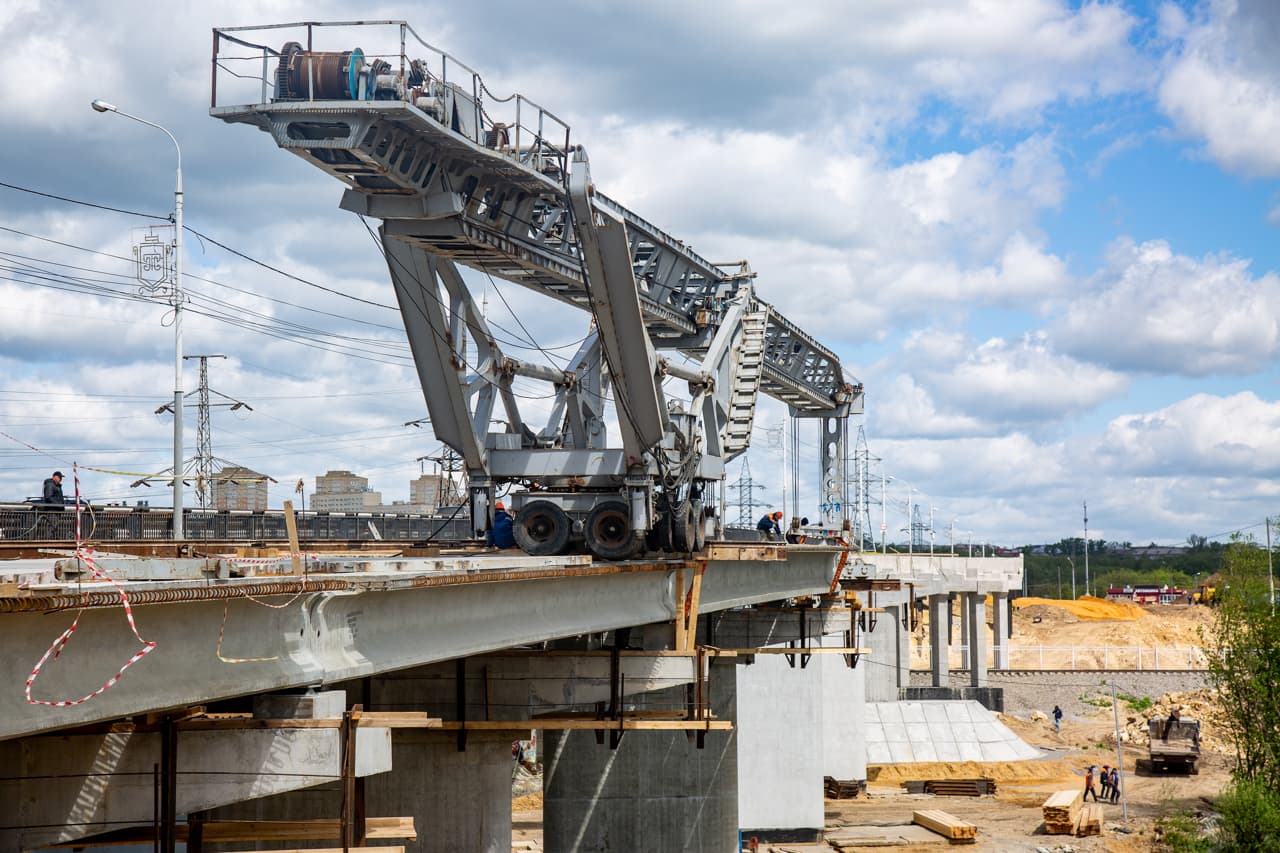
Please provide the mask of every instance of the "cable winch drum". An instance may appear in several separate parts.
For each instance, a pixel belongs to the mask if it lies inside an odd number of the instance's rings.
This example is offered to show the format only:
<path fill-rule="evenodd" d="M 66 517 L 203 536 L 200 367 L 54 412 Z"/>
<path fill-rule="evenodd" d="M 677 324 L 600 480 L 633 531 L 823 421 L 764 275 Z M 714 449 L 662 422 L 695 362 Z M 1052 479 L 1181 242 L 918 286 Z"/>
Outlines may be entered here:
<path fill-rule="evenodd" d="M 276 77 L 276 99 L 304 100 L 310 97 L 319 100 L 354 100 L 360 98 L 360 79 L 365 67 L 365 59 L 361 48 L 339 52 L 306 52 L 298 42 L 288 42 L 282 47 Z"/>

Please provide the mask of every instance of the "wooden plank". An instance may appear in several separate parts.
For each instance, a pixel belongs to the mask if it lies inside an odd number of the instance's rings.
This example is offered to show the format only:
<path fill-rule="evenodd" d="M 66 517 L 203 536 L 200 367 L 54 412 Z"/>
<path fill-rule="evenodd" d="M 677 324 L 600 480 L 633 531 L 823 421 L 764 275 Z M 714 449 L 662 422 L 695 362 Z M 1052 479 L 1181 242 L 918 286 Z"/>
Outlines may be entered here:
<path fill-rule="evenodd" d="M 478 721 L 444 721 L 440 727 L 445 731 L 457 731 L 464 728 L 469 731 L 528 731 L 534 729 L 552 730 L 615 731 L 662 730 L 713 731 L 729 731 L 733 729 L 733 722 L 726 720 L 673 720 L 627 719 L 621 721 L 602 719 L 558 719 L 538 718 L 534 719 L 504 721 L 500 720 Z"/>
<path fill-rule="evenodd" d="M 338 819 L 323 818 L 306 820 L 242 820 L 206 821 L 203 825 L 203 841 L 220 843 L 247 842 L 334 840 L 338 837 L 339 823 Z M 367 838 L 372 839 L 404 840 L 417 841 L 417 834 L 413 817 L 370 817 L 366 821 Z M 51 846 L 56 847 L 127 846 L 153 844 L 153 828 L 148 826 L 110 833 L 96 840 L 79 839 Z M 189 824 L 179 824 L 177 828 L 177 841 L 187 842 L 190 832 Z"/>
<path fill-rule="evenodd" d="M 774 654 L 871 654 L 871 648 L 837 647 L 811 647 L 795 648 L 770 646 L 772 647 L 742 648 L 723 650 L 736 655 Z"/>
<path fill-rule="evenodd" d="M 277 729 L 318 729 L 339 728 L 342 723 L 341 718 L 315 718 L 259 719 L 243 715 L 230 715 L 184 720 L 178 724 L 181 731 L 248 730 Z M 363 728 L 440 728 L 442 719 L 428 716 L 425 712 L 375 712 L 361 717 L 358 725 Z"/>
<path fill-rule="evenodd" d="M 300 546 L 293 506 L 291 500 L 284 500 L 283 506 L 287 535 L 290 549 L 293 574 L 298 575 L 303 574 L 303 565 L 300 553 Z"/>
<path fill-rule="evenodd" d="M 1083 801 L 1083 791 L 1078 789 L 1056 791 L 1046 799 L 1042 807 L 1046 834 L 1072 834 L 1076 831 Z"/>
<path fill-rule="evenodd" d="M 349 847 L 345 849 L 341 847 L 333 848 L 297 848 L 273 851 L 276 853 L 405 853 L 405 847 L 401 846 Z M 257 851 L 234 851 L 234 853 L 257 853 Z"/>
<path fill-rule="evenodd" d="M 976 825 L 964 821 L 944 811 L 938 810 L 922 810 L 913 812 L 913 823 L 923 826 L 951 840 L 977 839 L 977 829 Z"/>

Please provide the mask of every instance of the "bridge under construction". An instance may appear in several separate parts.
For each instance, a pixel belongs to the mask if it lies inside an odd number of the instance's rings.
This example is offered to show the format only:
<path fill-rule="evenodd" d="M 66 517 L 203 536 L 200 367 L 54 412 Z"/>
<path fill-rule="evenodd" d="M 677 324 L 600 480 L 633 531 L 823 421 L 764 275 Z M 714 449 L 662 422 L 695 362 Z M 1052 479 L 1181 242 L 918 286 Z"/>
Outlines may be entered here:
<path fill-rule="evenodd" d="M 740 837 L 815 840 L 822 832 L 824 776 L 856 786 L 866 780 L 865 703 L 898 701 L 909 684 L 909 638 L 929 607 L 935 700 L 985 698 L 989 620 L 996 667 L 1007 664 L 1008 593 L 1022 584 L 1022 559 L 865 554 L 850 534 L 845 466 L 848 416 L 862 412 L 863 390 L 833 352 L 760 297 L 748 262 L 715 263 L 596 188 L 585 149 L 559 117 L 521 95 L 495 98 L 478 73 L 400 21 L 278 24 L 213 30 L 211 117 L 252 127 L 342 185 L 340 207 L 381 222 L 376 235 L 399 304 L 435 436 L 462 457 L 469 489 L 448 535 L 425 534 L 413 520 L 357 519 L 336 531 L 288 509 L 248 534 L 229 516 L 191 514 L 179 542 L 141 512 L 63 513 L 68 536 L 15 544 L 0 562 L 0 679 L 0 754 L 7 762 L 0 850 L 155 843 L 161 850 L 247 850 L 285 842 L 430 851 L 510 851 L 511 743 L 537 733 L 545 773 L 544 846 L 548 851 L 735 850 Z M 725 527 L 724 466 L 749 448 L 760 393 L 818 428 L 820 518 L 811 526 L 790 518 L 779 541 L 733 541 Z M 504 353 L 478 306 L 462 267 L 506 280 L 587 314 L 579 349 L 563 368 L 527 362 Z M 951 599 L 962 597 L 972 693 L 948 687 Z M 515 550 L 484 549 L 500 495 L 514 511 Z M 537 424 L 512 387 L 515 376 L 546 382 L 552 403 Z"/>

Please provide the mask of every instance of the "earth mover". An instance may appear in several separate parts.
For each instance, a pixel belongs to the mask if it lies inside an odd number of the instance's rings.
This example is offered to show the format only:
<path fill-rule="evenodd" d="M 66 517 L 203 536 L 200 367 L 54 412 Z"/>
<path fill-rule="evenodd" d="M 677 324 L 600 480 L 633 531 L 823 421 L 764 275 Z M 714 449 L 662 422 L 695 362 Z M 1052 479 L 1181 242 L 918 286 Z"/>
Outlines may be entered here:
<path fill-rule="evenodd" d="M 1200 754 L 1200 722 L 1193 719 L 1157 716 L 1149 720 L 1150 768 L 1153 772 L 1173 771 L 1193 774 L 1198 772 L 1197 764 Z"/>

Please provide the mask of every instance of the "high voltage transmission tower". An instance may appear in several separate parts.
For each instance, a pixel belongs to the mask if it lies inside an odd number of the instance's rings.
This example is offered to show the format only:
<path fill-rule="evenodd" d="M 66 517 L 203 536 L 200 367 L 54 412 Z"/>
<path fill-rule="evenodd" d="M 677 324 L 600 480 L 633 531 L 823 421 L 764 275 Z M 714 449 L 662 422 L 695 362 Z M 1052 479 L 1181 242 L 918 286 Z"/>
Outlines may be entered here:
<path fill-rule="evenodd" d="M 199 364 L 199 378 L 195 403 L 184 403 L 184 407 L 197 409 L 197 449 L 195 455 L 184 462 L 184 477 L 189 472 L 194 475 L 198 500 L 201 507 L 210 506 L 214 500 L 213 487 L 227 469 L 241 469 L 237 464 L 214 456 L 212 446 L 211 409 L 221 407 L 235 411 L 241 409 L 254 411 L 250 405 L 210 388 L 208 376 L 208 360 L 212 358 L 226 359 L 225 355 L 217 354 L 185 355 L 183 360 L 197 360 Z M 165 404 L 156 410 L 156 414 L 173 413 L 173 404 Z M 135 486 L 149 483 L 149 478 L 131 484 Z M 172 466 L 159 473 L 172 474 Z M 210 394 L 222 399 L 211 403 Z M 220 466 L 215 472 L 215 463 Z M 262 479 L 255 476 L 254 481 Z"/>
<path fill-rule="evenodd" d="M 879 495 L 873 493 L 871 482 L 871 463 L 881 463 L 881 459 L 870 454 L 863 425 L 859 425 L 851 457 L 852 471 L 848 479 L 853 489 L 853 510 L 852 519 L 854 535 L 861 547 L 875 549 L 875 536 L 870 515 L 872 505 L 881 503 Z"/>
<path fill-rule="evenodd" d="M 756 494 L 765 490 L 763 486 L 755 482 L 752 478 L 748 458 L 744 456 L 739 479 L 727 487 L 737 494 L 736 502 L 738 513 L 738 525 L 749 527 L 755 524 L 755 508 L 765 506 L 764 502 L 756 500 Z"/>
<path fill-rule="evenodd" d="M 910 532 L 912 545 L 914 549 L 923 550 L 926 544 L 925 532 L 930 528 L 921 518 L 920 505 L 917 503 L 912 506 L 912 515 L 910 521 Z"/>
<path fill-rule="evenodd" d="M 438 506 L 457 506 L 466 503 L 467 487 L 467 475 L 461 456 L 447 445 L 442 444 L 440 455 L 418 457 L 416 461 L 431 461 L 439 466 L 441 477 L 441 490 Z"/>

